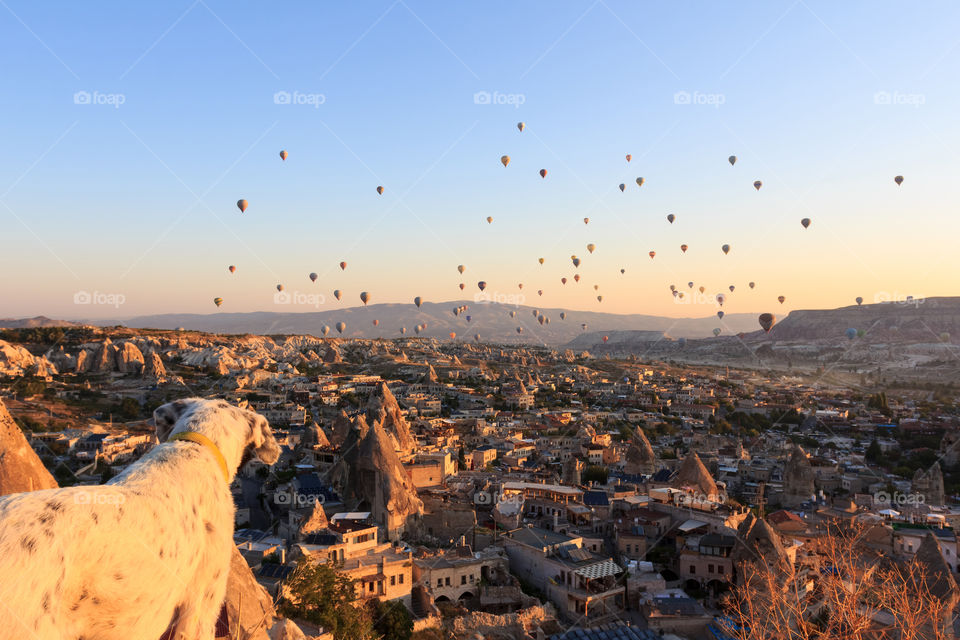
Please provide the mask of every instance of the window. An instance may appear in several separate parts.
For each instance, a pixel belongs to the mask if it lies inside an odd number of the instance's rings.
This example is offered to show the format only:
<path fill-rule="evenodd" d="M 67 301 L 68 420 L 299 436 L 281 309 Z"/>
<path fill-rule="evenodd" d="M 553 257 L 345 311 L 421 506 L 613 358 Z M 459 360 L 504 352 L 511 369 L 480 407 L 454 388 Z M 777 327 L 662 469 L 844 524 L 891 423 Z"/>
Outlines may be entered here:
<path fill-rule="evenodd" d="M 390 584 L 391 586 L 395 586 L 396 584 L 396 576 L 390 576 Z"/>
<path fill-rule="evenodd" d="M 442 579 L 438 578 L 437 583 L 437 587 L 442 587 L 443 585 Z"/>
<path fill-rule="evenodd" d="M 718 564 L 717 569 L 718 574 L 724 574 L 724 567 L 723 565 L 719 565 Z"/>
<path fill-rule="evenodd" d="M 446 587 L 451 585 L 451 582 L 450 577 L 446 577 L 445 580 Z"/>
<path fill-rule="evenodd" d="M 466 583 L 466 575 L 461 575 L 461 585 L 465 585 Z"/>
<path fill-rule="evenodd" d="M 475 578 L 474 574 L 470 574 L 469 578 L 469 582 L 472 584 L 474 583 L 475 579 Z"/>
<path fill-rule="evenodd" d="M 372 582 L 368 583 L 369 587 L 369 591 L 372 592 L 374 591 L 374 584 L 375 583 Z"/>
<path fill-rule="evenodd" d="M 712 564 L 708 564 L 708 572 L 709 574 L 713 574 L 714 572 L 714 565 Z"/>
<path fill-rule="evenodd" d="M 399 574 L 399 584 L 404 584 L 404 576 L 403 574 Z"/>
<path fill-rule="evenodd" d="M 696 566 L 691 564 L 689 568 L 689 572 L 691 575 L 695 575 L 696 573 Z"/>

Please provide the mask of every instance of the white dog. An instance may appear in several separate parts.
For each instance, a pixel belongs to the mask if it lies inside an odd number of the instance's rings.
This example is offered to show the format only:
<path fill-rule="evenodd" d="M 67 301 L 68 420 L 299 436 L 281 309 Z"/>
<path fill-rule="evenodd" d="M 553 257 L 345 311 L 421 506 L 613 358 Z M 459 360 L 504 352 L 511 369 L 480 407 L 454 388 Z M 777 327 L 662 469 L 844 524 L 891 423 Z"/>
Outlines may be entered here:
<path fill-rule="evenodd" d="M 160 444 L 106 485 L 74 487 L 17 494 L 0 498 L 0 640 L 158 640 L 170 626 L 176 639 L 213 640 L 216 618 L 224 599 L 233 544 L 234 507 L 229 485 L 249 449 L 268 465 L 276 462 L 280 450 L 264 417 L 221 401 L 192 398 L 163 405 L 153 413 Z"/>

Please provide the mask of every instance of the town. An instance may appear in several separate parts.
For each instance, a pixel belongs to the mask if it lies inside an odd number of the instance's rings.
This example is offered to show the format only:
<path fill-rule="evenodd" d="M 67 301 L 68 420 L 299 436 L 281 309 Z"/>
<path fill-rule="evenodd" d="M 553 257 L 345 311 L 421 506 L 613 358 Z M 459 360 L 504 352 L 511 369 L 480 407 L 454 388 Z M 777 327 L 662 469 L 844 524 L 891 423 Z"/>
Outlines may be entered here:
<path fill-rule="evenodd" d="M 236 508 L 234 578 L 245 590 L 245 606 L 229 592 L 224 616 L 236 627 L 241 609 L 257 604 L 297 626 L 282 637 L 344 637 L 324 627 L 311 598 L 309 568 L 328 567 L 351 586 L 350 606 L 393 607 L 413 638 L 746 638 L 787 609 L 796 628 L 852 624 L 846 617 L 855 610 L 867 629 L 910 637 L 949 637 L 960 592 L 957 584 L 960 514 L 960 418 L 950 385 L 922 384 L 885 389 L 836 384 L 825 377 L 654 361 L 554 348 L 415 338 L 387 340 L 208 334 L 198 332 L 70 327 L 0 331 L 1 420 L 11 420 L 60 486 L 106 483 L 157 443 L 149 417 L 162 402 L 190 396 L 216 397 L 256 411 L 268 420 L 282 450 L 277 464 L 246 463 L 231 486 Z M 883 590 L 901 577 L 905 588 Z"/>

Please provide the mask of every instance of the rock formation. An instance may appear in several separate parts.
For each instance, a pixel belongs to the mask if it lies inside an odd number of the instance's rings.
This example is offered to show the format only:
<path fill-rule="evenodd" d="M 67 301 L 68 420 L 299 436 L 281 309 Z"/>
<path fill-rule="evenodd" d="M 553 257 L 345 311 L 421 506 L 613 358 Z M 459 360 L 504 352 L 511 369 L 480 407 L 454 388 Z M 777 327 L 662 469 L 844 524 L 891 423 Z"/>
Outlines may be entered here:
<path fill-rule="evenodd" d="M 18 426 L 8 412 L 4 404 L 0 400 L 0 495 L 52 488 L 58 487 L 56 481 L 44 466 L 29 444 Z"/>
<path fill-rule="evenodd" d="M 145 359 L 143 370 L 144 377 L 149 377 L 161 380 L 166 377 L 166 370 L 162 360 L 158 354 L 152 350 L 148 352 L 148 353 Z"/>
<path fill-rule="evenodd" d="M 651 475 L 657 471 L 657 459 L 651 445 L 642 428 L 638 426 L 635 430 L 626 454 L 626 463 L 624 469 L 626 473 L 635 474 Z"/>
<path fill-rule="evenodd" d="M 581 480 L 581 474 L 584 467 L 584 463 L 576 457 L 571 455 L 563 464 L 562 474 L 562 480 L 563 484 L 575 486 L 580 484 Z"/>
<path fill-rule="evenodd" d="M 371 394 L 367 407 L 366 414 L 368 423 L 379 422 L 395 444 L 395 449 L 403 454 L 411 453 L 415 447 L 415 442 L 410 433 L 409 427 L 394 396 L 385 382 L 380 382 L 375 393 Z"/>
<path fill-rule="evenodd" d="M 341 410 L 334 420 L 331 427 L 331 435 L 330 440 L 332 445 L 343 448 L 353 426 L 352 422 L 344 410 Z"/>
<path fill-rule="evenodd" d="M 915 473 L 912 482 L 911 489 L 912 493 L 924 496 L 924 503 L 928 505 L 939 506 L 945 504 L 945 496 L 943 476 L 939 462 L 935 462 L 926 472 L 922 469 L 918 469 Z"/>
<path fill-rule="evenodd" d="M 815 474 L 804 450 L 798 444 L 793 449 L 785 465 L 783 479 L 783 495 L 782 504 L 786 507 L 795 507 L 810 500 L 815 493 Z"/>
<path fill-rule="evenodd" d="M 124 342 L 116 347 L 115 357 L 116 359 L 116 370 L 121 373 L 133 373 L 137 374 L 141 373 L 144 368 L 144 357 L 141 351 L 131 342 Z"/>
<path fill-rule="evenodd" d="M 310 508 L 311 510 L 309 515 L 300 527 L 299 533 L 304 536 L 309 534 L 321 532 L 328 527 L 329 523 L 323 507 L 319 502 L 315 502 Z"/>
<path fill-rule="evenodd" d="M 719 497 L 719 492 L 716 484 L 696 452 L 691 452 L 683 461 L 677 474 L 671 483 L 674 488 L 686 488 L 694 491 L 699 497 L 716 501 Z"/>
<path fill-rule="evenodd" d="M 0 374 L 10 376 L 17 376 L 24 375 L 30 367 L 35 365 L 35 358 L 28 350 L 21 346 L 13 344 L 0 340 Z"/>

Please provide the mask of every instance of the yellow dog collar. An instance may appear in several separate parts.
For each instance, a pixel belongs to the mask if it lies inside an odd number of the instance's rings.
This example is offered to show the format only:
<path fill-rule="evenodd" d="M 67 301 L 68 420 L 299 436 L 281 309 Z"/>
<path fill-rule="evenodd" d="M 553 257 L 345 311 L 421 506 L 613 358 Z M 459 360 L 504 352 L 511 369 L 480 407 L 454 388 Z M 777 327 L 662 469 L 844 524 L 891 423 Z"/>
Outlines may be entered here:
<path fill-rule="evenodd" d="M 168 442 L 173 441 L 187 441 L 199 444 L 205 447 L 213 454 L 223 473 L 226 480 L 229 482 L 229 473 L 226 461 L 219 449 L 211 439 L 199 433 L 190 431 L 183 431 L 175 434 L 168 439 Z"/>

